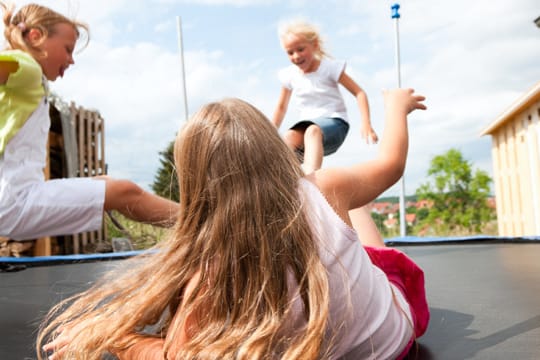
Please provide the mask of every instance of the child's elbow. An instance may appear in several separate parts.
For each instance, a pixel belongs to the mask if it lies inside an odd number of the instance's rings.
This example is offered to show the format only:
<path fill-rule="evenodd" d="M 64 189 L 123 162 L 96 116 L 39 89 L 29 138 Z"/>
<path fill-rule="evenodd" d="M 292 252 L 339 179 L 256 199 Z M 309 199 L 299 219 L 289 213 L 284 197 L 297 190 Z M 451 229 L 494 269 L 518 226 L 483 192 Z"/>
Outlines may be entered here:
<path fill-rule="evenodd" d="M 389 187 L 393 185 L 403 176 L 405 168 L 405 163 L 403 162 L 390 162 L 385 165 L 384 173 L 385 175 L 383 176 L 386 181 L 386 186 Z"/>
<path fill-rule="evenodd" d="M 405 168 L 405 164 L 401 164 L 394 169 L 392 176 L 394 183 L 396 182 L 403 176 Z"/>

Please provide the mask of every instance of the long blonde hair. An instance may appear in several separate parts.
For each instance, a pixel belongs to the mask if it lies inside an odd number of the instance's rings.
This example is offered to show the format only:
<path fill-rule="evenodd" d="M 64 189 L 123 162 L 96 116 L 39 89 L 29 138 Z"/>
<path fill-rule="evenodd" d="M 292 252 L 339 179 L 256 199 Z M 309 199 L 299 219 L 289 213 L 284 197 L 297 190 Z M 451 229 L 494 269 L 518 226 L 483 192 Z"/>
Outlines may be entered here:
<path fill-rule="evenodd" d="M 4 34 L 7 44 L 7 49 L 11 50 L 16 49 L 43 56 L 44 54 L 37 49 L 40 43 L 31 44 L 25 40 L 24 36 L 29 30 L 34 28 L 39 30 L 42 34 L 41 41 L 45 40 L 49 36 L 54 35 L 55 27 L 58 24 L 63 23 L 71 25 L 75 30 L 78 38 L 81 34 L 82 29 L 86 35 L 86 39 L 85 46 L 89 40 L 89 30 L 87 25 L 79 21 L 67 17 L 47 7 L 36 4 L 29 4 L 22 7 L 18 12 L 14 14 L 15 4 L 9 5 L 0 0 L 0 5 L 3 10 Z"/>
<path fill-rule="evenodd" d="M 159 244 L 151 253 L 128 261 L 129 271 L 113 273 L 89 290 L 56 306 L 49 314 L 38 336 L 38 349 L 53 337 L 56 329 L 67 322 L 84 323 L 83 330 L 70 341 L 67 359 L 98 359 L 104 351 L 125 348 L 133 342 L 126 335 L 163 320 L 163 326 L 156 336 L 167 337 L 164 352 L 167 359 L 317 359 L 326 357 L 325 333 L 327 326 L 329 296 L 327 274 L 321 262 L 305 210 L 306 204 L 298 190 L 298 181 L 303 176 L 300 165 L 268 119 L 254 107 L 238 99 L 227 99 L 205 106 L 190 119 L 177 138 L 174 151 L 180 190 L 180 208 L 177 225 L 168 240 Z M 180 326 L 170 326 L 170 321 L 181 300 L 185 309 L 174 325 L 184 324 L 188 314 L 198 314 L 195 328 L 187 328 L 189 340 L 177 354 L 166 354 Z M 303 306 L 304 327 L 293 332 L 282 331 L 290 322 L 292 309 L 290 275 L 298 287 Z M 195 274 L 201 274 L 193 296 L 182 298 L 183 289 Z"/>
<path fill-rule="evenodd" d="M 278 27 L 278 36 L 282 45 L 286 35 L 293 35 L 300 36 L 310 43 L 316 46 L 315 57 L 320 60 L 324 57 L 331 57 L 325 47 L 325 42 L 318 27 L 314 24 L 301 19 L 295 19 L 280 23 Z"/>

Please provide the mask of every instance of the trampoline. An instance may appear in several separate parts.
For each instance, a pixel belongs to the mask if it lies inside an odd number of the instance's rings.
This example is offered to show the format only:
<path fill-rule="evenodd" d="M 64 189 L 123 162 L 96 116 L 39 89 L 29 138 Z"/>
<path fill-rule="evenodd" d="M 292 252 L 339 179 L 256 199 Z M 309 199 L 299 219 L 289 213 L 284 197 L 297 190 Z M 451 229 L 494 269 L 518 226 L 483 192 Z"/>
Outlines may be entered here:
<path fill-rule="evenodd" d="M 419 339 L 409 355 L 408 359 L 540 359 L 540 238 L 503 238 L 481 237 L 444 239 L 406 237 L 391 239 L 387 243 L 406 252 L 425 270 L 426 288 L 431 314 L 431 320 L 426 334 Z M 35 359 L 34 342 L 38 323 L 51 305 L 68 296 L 88 287 L 99 274 L 137 252 L 34 258 L 0 258 L 0 356 L 2 360 Z"/>

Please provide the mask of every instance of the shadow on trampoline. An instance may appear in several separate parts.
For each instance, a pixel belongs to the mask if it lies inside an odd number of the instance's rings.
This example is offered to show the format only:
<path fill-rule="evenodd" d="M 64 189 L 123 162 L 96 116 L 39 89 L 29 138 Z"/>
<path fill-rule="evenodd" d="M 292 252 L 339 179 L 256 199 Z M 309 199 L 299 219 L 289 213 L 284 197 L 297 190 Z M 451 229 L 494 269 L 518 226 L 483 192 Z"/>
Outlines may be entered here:
<path fill-rule="evenodd" d="M 441 359 L 473 359 L 484 350 L 491 348 L 496 345 L 501 344 L 512 338 L 520 336 L 532 330 L 540 329 L 540 314 L 531 318 L 497 330 L 486 336 L 476 337 L 480 332 L 472 327 L 475 318 L 472 314 L 467 314 L 445 309 L 431 308 L 431 318 L 429 327 L 425 335 L 418 340 L 417 347 L 413 347 L 407 359 L 409 360 L 416 359 L 420 360 Z M 436 353 L 432 351 L 436 349 Z"/>

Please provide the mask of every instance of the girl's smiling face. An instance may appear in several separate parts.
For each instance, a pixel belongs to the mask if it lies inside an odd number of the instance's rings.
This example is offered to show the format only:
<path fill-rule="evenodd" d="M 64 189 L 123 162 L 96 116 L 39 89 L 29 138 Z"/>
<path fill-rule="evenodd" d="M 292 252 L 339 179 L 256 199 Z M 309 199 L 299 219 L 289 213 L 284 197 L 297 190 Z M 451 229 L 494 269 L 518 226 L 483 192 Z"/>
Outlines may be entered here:
<path fill-rule="evenodd" d="M 282 40 L 282 45 L 288 56 L 290 61 L 297 66 L 304 73 L 316 71 L 320 62 L 316 55 L 318 51 L 318 44 L 307 40 L 304 37 L 289 33 L 284 36 Z"/>
<path fill-rule="evenodd" d="M 40 44 L 36 46 L 45 56 L 36 56 L 36 60 L 40 65 L 45 76 L 48 80 L 52 81 L 56 80 L 58 76 L 63 77 L 64 73 L 70 65 L 74 64 L 73 54 L 78 36 L 77 30 L 71 25 L 67 23 L 58 23 L 49 34 Z M 32 29 L 28 35 L 32 41 L 34 37 L 42 36 L 38 29 Z M 34 30 L 38 35 L 32 34 Z"/>

